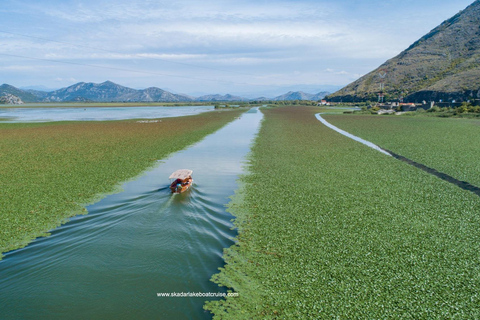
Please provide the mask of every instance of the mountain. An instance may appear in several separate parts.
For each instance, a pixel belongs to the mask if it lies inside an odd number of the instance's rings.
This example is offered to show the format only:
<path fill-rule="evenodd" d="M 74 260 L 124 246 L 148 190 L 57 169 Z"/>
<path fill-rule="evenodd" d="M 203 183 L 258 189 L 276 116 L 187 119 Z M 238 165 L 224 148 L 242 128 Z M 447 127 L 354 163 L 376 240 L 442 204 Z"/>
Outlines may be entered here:
<path fill-rule="evenodd" d="M 17 97 L 24 102 L 191 102 L 195 101 L 200 102 L 233 101 L 252 101 L 249 99 L 229 94 L 222 95 L 218 94 L 210 95 L 204 95 L 197 98 L 183 94 L 176 94 L 154 87 L 138 90 L 119 85 L 110 81 L 106 81 L 102 83 L 87 83 L 83 82 L 77 83 L 68 87 L 48 92 L 30 89 L 26 90 L 22 90 L 7 84 L 0 86 L 0 97 L 9 94 Z M 254 100 L 260 100 L 264 101 L 273 100 L 312 100 L 316 101 L 324 98 L 328 92 L 320 92 L 316 94 L 305 93 L 300 91 L 294 92 L 290 92 L 272 99 L 262 97 Z"/>
<path fill-rule="evenodd" d="M 273 97 L 276 97 L 290 91 L 294 92 L 301 91 L 307 93 L 326 92 L 331 93 L 335 92 L 339 90 L 345 86 L 331 85 L 326 85 L 298 84 L 293 85 L 276 85 L 271 87 L 262 85 L 251 89 L 248 91 L 237 92 L 232 94 L 244 97 L 253 100 L 258 100 L 255 98 L 262 97 L 267 97 L 268 100 L 272 100 Z M 208 93 L 198 94 L 203 95 Z"/>
<path fill-rule="evenodd" d="M 50 92 L 44 99 L 46 101 L 77 101 L 81 98 L 93 101 L 103 102 L 116 101 L 130 101 L 132 96 L 137 95 L 137 90 L 118 85 L 110 81 L 107 81 L 99 84 L 81 82 L 71 86 Z"/>
<path fill-rule="evenodd" d="M 110 81 L 107 81 L 99 84 L 81 82 L 65 88 L 46 93 L 45 92 L 29 90 L 34 94 L 42 101 L 51 101 L 56 102 L 73 101 L 120 102 L 167 102 L 192 101 L 193 99 L 185 95 L 176 95 L 161 89 L 153 87 L 142 90 L 137 90 L 116 84 Z"/>
<path fill-rule="evenodd" d="M 38 98 L 34 95 L 30 93 L 17 88 L 13 86 L 6 84 L 4 84 L 0 86 L 0 96 L 4 96 L 11 95 L 19 98 L 21 101 L 26 102 L 33 102 L 38 101 Z"/>
<path fill-rule="evenodd" d="M 309 99 L 313 96 L 312 94 L 308 94 L 301 91 L 293 92 L 294 91 L 290 91 L 285 94 L 276 97 L 272 100 L 278 101 L 281 100 L 290 100 L 288 101 L 295 100 L 311 100 Z"/>
<path fill-rule="evenodd" d="M 80 98 L 89 100 L 102 102 L 109 101 L 122 101 L 135 94 L 137 90 L 132 89 L 118 85 L 109 81 L 98 84 L 81 82 L 71 86 L 48 93 L 44 100 L 47 101 L 54 101 L 58 102 L 63 101 L 78 101 Z"/>
<path fill-rule="evenodd" d="M 329 93 L 330 95 L 330 92 L 320 92 L 312 96 L 310 100 L 316 101 L 324 99 Z"/>
<path fill-rule="evenodd" d="M 338 91 L 328 96 L 330 101 L 354 101 L 377 100 L 381 84 L 383 84 L 386 100 L 401 99 L 411 102 L 449 100 L 463 101 L 473 98 L 480 98 L 480 0 L 477 0 L 465 9 L 444 22 L 414 43 L 408 48 L 376 69 Z"/>
<path fill-rule="evenodd" d="M 26 89 L 22 89 L 22 90 L 31 94 L 35 96 L 37 102 L 38 101 L 42 101 L 46 99 L 49 94 L 49 92 L 41 91 L 42 90 Z"/>
<path fill-rule="evenodd" d="M 277 101 L 282 100 L 292 101 L 293 100 L 311 100 L 315 101 L 323 99 L 328 93 L 329 92 L 320 92 L 316 94 L 311 94 L 300 91 L 295 92 L 289 91 L 288 93 L 275 97 L 273 100 Z"/>
<path fill-rule="evenodd" d="M 259 101 L 257 102 L 263 101 L 267 101 L 271 100 L 271 99 L 264 97 L 259 97 L 251 100 L 254 101 Z"/>
<path fill-rule="evenodd" d="M 137 101 L 146 101 L 175 102 L 179 102 L 192 101 L 196 98 L 181 94 L 175 94 L 155 87 L 151 87 L 143 90 L 139 90 L 139 94 L 137 98 L 136 96 Z"/>
<path fill-rule="evenodd" d="M 196 98 L 195 100 L 200 102 L 205 101 L 203 102 L 210 101 L 245 101 L 249 100 L 238 96 L 234 96 L 229 94 L 223 95 L 216 94 L 214 95 L 206 95 Z"/>

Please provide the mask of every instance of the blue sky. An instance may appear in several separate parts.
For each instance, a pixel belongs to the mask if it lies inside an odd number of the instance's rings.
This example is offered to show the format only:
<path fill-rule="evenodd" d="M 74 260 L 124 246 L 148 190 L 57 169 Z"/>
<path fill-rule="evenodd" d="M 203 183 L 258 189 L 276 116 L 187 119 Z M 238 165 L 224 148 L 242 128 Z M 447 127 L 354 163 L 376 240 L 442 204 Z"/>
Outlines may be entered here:
<path fill-rule="evenodd" d="M 289 90 L 302 90 L 313 93 L 335 86 L 340 87 L 353 81 L 399 53 L 423 35 L 473 2 L 473 0 L 301 0 L 297 1 L 249 0 L 207 0 L 203 1 L 183 0 L 170 1 L 106 0 L 3 0 L 0 9 L 0 83 L 6 83 L 19 87 L 43 85 L 48 88 L 60 88 L 79 82 L 102 82 L 108 80 L 134 88 L 158 87 L 175 92 L 197 95 L 205 93 L 242 94 L 250 97 L 279 94 Z"/>

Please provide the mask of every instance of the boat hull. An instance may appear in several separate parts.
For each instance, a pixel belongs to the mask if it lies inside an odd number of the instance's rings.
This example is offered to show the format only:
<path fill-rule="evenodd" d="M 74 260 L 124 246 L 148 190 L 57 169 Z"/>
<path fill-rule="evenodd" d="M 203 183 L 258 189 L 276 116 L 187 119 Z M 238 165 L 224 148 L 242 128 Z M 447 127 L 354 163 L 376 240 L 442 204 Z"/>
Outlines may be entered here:
<path fill-rule="evenodd" d="M 171 184 L 170 187 L 171 192 L 175 194 L 182 193 L 186 191 L 190 188 L 193 183 L 193 179 L 191 178 L 187 178 L 189 179 L 182 180 L 178 179 Z"/>

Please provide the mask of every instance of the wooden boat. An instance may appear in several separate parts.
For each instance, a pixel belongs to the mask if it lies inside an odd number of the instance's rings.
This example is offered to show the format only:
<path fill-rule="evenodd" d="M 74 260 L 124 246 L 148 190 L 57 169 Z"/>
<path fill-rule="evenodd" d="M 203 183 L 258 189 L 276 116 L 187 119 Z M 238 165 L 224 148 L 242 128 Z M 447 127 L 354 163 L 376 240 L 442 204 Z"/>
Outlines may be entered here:
<path fill-rule="evenodd" d="M 193 172 L 192 170 L 186 169 L 181 169 L 174 172 L 170 175 L 169 179 L 174 179 L 174 180 L 170 185 L 170 189 L 172 193 L 180 193 L 184 192 L 189 189 L 192 184 L 193 184 L 193 180 L 191 176 Z"/>

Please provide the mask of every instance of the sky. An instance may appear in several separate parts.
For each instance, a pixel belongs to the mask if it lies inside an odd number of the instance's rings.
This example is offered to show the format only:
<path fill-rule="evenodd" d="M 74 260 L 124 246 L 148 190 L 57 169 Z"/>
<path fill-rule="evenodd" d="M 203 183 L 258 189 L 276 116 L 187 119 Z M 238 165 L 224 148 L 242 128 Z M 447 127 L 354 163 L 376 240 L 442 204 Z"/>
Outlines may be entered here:
<path fill-rule="evenodd" d="M 100 83 L 109 80 L 122 85 L 134 88 L 158 87 L 168 91 L 196 96 L 204 94 L 237 94 L 252 98 L 262 96 L 270 97 L 292 90 L 301 90 L 306 92 L 335 91 L 364 75 L 398 54 L 442 22 L 467 7 L 474 0 L 196 0 L 141 0 L 2 0 L 0 8 L 0 82 L 24 88 L 28 87 L 57 89 L 81 82 Z"/>

